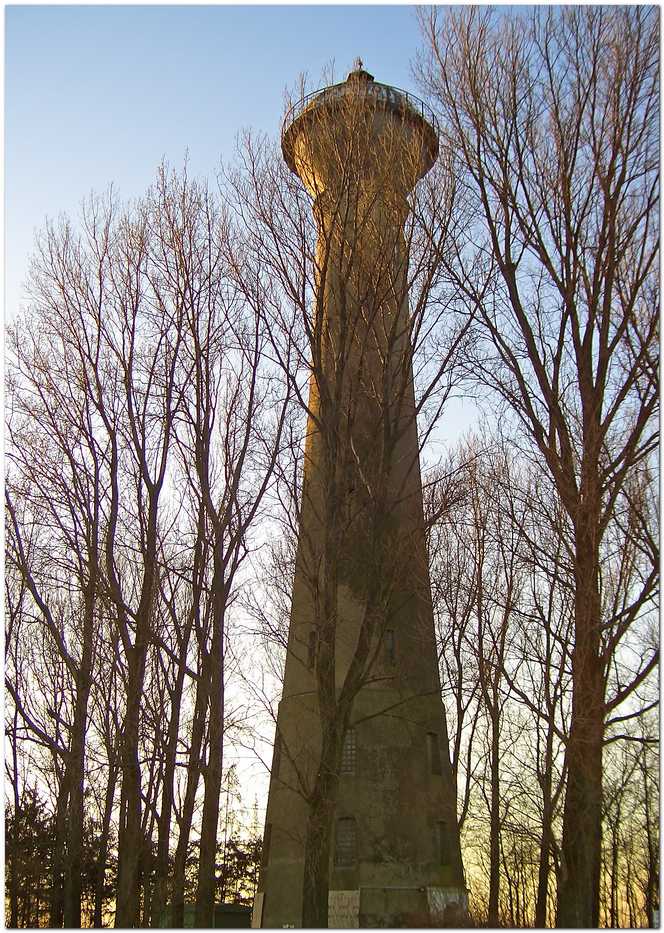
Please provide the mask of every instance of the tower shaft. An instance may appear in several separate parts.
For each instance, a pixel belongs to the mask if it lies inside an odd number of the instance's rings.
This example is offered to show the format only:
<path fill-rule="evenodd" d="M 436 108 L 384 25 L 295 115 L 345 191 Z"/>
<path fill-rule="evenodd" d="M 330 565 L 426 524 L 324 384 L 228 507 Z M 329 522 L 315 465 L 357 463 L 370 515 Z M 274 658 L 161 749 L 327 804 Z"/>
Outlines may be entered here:
<path fill-rule="evenodd" d="M 283 692 L 279 710 L 266 823 L 262 876 L 254 912 L 255 926 L 302 925 L 302 901 L 316 896 L 315 884 L 329 881 L 329 926 L 419 926 L 431 915 L 442 921 L 446 902 L 463 903 L 465 894 L 456 816 L 456 801 L 440 687 L 424 529 L 408 300 L 408 251 L 403 232 L 410 190 L 435 159 L 438 142 L 431 127 L 394 89 L 374 84 L 370 76 L 359 70 L 344 83 L 320 93 L 288 127 L 283 140 L 284 156 L 312 194 L 318 229 L 316 306 L 311 331 L 312 369 L 300 528 Z"/>

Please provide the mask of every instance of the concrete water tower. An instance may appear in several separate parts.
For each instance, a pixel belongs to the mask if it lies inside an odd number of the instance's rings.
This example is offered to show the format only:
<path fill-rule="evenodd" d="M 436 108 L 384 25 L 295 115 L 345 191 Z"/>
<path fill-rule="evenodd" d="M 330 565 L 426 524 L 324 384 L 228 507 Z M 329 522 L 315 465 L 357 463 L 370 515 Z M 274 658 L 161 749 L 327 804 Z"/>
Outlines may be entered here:
<path fill-rule="evenodd" d="M 252 924 L 257 927 L 301 926 L 305 839 L 310 809 L 306 796 L 320 770 L 321 720 L 316 670 L 329 620 L 321 611 L 322 543 L 333 519 L 339 543 L 332 653 L 337 700 L 347 699 L 349 681 L 356 684 L 358 644 L 364 653 L 361 687 L 353 692 L 340 746 L 329 862 L 329 927 L 423 925 L 428 919 L 453 925 L 467 904 L 456 814 L 456 800 L 440 686 L 424 528 L 408 302 L 408 248 L 403 230 L 409 216 L 409 194 L 438 157 L 436 118 L 413 95 L 376 82 L 359 64 L 346 80 L 302 99 L 285 118 L 282 139 L 283 157 L 311 194 L 318 233 L 315 306 L 312 312 L 312 369 L 299 540 L 282 699 L 279 708 L 264 839 L 263 864 Z"/>

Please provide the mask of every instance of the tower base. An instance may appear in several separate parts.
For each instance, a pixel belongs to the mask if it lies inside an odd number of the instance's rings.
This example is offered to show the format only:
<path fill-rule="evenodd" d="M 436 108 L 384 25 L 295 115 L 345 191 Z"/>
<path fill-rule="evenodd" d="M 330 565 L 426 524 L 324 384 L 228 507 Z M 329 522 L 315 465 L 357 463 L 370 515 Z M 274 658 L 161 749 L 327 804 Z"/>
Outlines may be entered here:
<path fill-rule="evenodd" d="M 439 927 L 458 928 L 467 925 L 467 891 L 457 887 L 409 887 L 405 886 L 379 887 L 364 886 L 355 890 L 330 890 L 328 902 L 328 928 L 341 929 L 366 928 L 408 928 Z M 261 928 L 263 893 L 257 895 L 252 918 L 252 927 Z"/>

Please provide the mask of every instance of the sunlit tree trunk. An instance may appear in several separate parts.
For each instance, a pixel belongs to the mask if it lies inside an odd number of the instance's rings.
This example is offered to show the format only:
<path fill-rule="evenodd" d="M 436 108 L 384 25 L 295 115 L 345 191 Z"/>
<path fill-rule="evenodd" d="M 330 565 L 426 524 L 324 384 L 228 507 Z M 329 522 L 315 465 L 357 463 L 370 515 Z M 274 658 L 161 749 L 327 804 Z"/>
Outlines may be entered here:
<path fill-rule="evenodd" d="M 210 697 L 208 739 L 208 759 L 203 772 L 205 791 L 201 827 L 198 884 L 196 902 L 196 926 L 205 928 L 213 926 L 216 883 L 216 861 L 220 795 L 223 769 L 224 711 L 224 677 L 226 585 L 223 576 L 223 568 L 217 567 L 212 580 L 212 636 L 208 664 Z"/>

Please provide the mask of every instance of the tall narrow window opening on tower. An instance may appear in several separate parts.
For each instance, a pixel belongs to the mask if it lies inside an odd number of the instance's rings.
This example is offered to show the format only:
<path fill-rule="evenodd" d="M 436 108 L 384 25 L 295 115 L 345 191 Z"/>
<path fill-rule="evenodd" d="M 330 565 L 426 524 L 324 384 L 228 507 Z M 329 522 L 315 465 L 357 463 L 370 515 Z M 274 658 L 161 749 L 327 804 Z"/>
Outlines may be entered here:
<path fill-rule="evenodd" d="M 281 751 L 281 735 L 277 727 L 274 745 L 272 769 L 272 774 L 275 778 L 278 776 L 280 767 Z"/>
<path fill-rule="evenodd" d="M 393 629 L 388 629 L 385 633 L 385 649 L 386 659 L 389 664 L 394 664 L 396 659 L 395 648 L 395 633 Z"/>
<path fill-rule="evenodd" d="M 442 773 L 439 740 L 438 734 L 430 732 L 431 733 L 427 733 L 427 744 L 429 767 L 430 774 L 440 775 Z"/>
<path fill-rule="evenodd" d="M 315 667 L 317 654 L 318 640 L 318 634 L 315 629 L 311 629 L 309 633 L 308 648 L 308 666 L 311 670 Z"/>
<path fill-rule="evenodd" d="M 337 820 L 335 839 L 335 851 L 334 862 L 336 867 L 344 867 L 353 866 L 357 860 L 357 838 L 356 821 L 354 817 L 345 817 Z"/>
<path fill-rule="evenodd" d="M 439 861 L 441 865 L 446 865 L 450 864 L 450 837 L 448 825 L 444 820 L 437 823 L 437 844 Z"/>
<path fill-rule="evenodd" d="M 340 772 L 343 774 L 356 774 L 357 745 L 355 728 L 348 728 L 345 734 L 342 749 Z"/>

